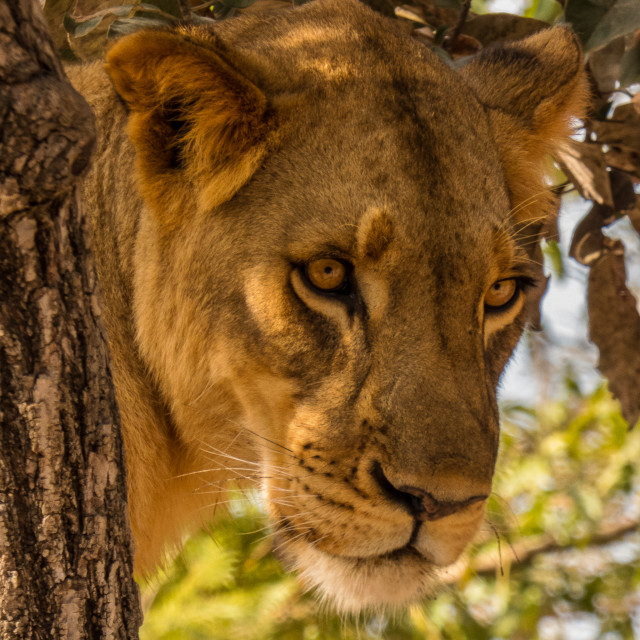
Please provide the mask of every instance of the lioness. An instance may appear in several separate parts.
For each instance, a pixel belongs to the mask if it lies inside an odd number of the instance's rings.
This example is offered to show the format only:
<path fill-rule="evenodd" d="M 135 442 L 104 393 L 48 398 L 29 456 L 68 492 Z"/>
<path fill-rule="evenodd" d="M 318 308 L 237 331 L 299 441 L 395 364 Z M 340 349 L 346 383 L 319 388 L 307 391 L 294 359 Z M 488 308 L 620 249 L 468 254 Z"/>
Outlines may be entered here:
<path fill-rule="evenodd" d="M 433 590 L 437 568 L 453 563 L 482 523 L 498 446 L 498 415 L 495 392 L 499 377 L 520 335 L 541 267 L 531 255 L 540 222 L 554 206 L 543 179 L 545 158 L 568 135 L 571 118 L 582 111 L 585 91 L 580 48 L 568 28 L 551 29 L 518 43 L 489 49 L 456 72 L 390 22 L 353 0 L 319 0 L 290 11 L 168 31 L 142 31 L 117 41 L 103 63 L 71 69 L 72 80 L 94 107 L 100 129 L 98 149 L 83 191 L 91 221 L 127 454 L 130 514 L 136 545 L 136 570 L 148 573 L 187 528 L 209 517 L 231 481 L 247 476 L 260 482 L 285 561 L 343 611 L 403 605 Z"/>

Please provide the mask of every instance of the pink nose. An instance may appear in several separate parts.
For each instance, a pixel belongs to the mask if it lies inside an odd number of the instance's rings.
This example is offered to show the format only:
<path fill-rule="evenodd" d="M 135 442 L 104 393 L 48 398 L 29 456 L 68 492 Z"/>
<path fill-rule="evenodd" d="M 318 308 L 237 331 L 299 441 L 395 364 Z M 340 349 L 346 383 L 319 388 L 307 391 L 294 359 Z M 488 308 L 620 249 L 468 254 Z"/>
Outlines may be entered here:
<path fill-rule="evenodd" d="M 466 508 L 471 505 L 487 499 L 489 495 L 474 495 L 461 501 L 440 501 L 435 498 L 427 491 L 419 488 L 405 485 L 395 487 L 386 477 L 379 462 L 375 461 L 372 466 L 370 473 L 380 488 L 388 499 L 406 508 L 417 520 L 426 521 L 433 521 L 446 517 Z"/>
<path fill-rule="evenodd" d="M 455 513 L 475 503 L 486 500 L 489 497 L 485 495 L 477 495 L 461 501 L 438 501 L 429 493 L 418 488 L 407 486 L 401 486 L 398 490 L 403 493 L 411 495 L 421 506 L 421 512 L 414 515 L 420 520 L 427 520 L 431 521 L 446 517 Z"/>

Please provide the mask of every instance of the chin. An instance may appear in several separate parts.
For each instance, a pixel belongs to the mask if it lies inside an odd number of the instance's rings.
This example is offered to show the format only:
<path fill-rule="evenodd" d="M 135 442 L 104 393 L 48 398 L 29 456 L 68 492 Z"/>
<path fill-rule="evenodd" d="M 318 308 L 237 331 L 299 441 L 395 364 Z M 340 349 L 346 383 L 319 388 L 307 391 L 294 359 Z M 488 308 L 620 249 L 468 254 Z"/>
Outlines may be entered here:
<path fill-rule="evenodd" d="M 355 558 L 329 554 L 303 541 L 285 542 L 281 549 L 284 562 L 298 573 L 300 579 L 307 589 L 316 589 L 321 601 L 342 614 L 357 614 L 363 612 L 375 612 L 399 610 L 436 592 L 438 588 L 437 567 L 412 547 L 405 547 L 387 554 L 362 558 Z"/>

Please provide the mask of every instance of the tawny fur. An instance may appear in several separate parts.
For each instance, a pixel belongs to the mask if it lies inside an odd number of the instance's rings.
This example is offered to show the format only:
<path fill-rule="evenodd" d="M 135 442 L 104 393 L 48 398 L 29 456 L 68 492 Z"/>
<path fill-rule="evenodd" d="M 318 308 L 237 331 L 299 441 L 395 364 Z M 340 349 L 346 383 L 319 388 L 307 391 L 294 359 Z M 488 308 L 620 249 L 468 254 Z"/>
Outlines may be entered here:
<path fill-rule="evenodd" d="M 100 126 L 98 149 L 83 192 L 92 227 L 127 454 L 130 511 L 138 572 L 149 572 L 188 529 L 206 520 L 233 481 L 248 477 L 261 485 L 286 560 L 343 611 L 401 605 L 433 590 L 435 567 L 453 563 L 481 524 L 497 453 L 498 423 L 495 392 L 499 376 L 524 327 L 528 294 L 523 288 L 504 311 L 485 312 L 484 295 L 497 280 L 535 278 L 541 267 L 531 260 L 531 225 L 549 213 L 543 170 L 549 153 L 569 134 L 572 117 L 580 115 L 585 95 L 580 48 L 570 31 L 561 27 L 485 53 L 456 72 L 390 22 L 352 0 L 321 0 L 290 11 L 232 19 L 212 28 L 138 32 L 114 44 L 103 64 L 69 68 L 70 77 L 94 108 Z M 350 269 L 349 295 L 324 295 L 309 284 L 304 265 L 318 257 L 341 260 Z M 404 498 L 416 494 L 430 508 L 465 503 L 444 516 L 415 515 Z"/>

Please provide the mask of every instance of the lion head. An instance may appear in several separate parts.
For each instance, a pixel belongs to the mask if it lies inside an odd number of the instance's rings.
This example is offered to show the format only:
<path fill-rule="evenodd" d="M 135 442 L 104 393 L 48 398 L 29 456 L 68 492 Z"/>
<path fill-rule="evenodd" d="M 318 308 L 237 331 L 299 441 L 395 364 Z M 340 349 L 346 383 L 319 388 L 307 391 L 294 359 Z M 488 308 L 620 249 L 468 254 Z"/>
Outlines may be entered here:
<path fill-rule="evenodd" d="M 568 28 L 551 29 L 520 42 L 488 49 L 456 71 L 388 21 L 353 0 L 321 0 L 284 13 L 238 18 L 216 26 L 140 32 L 119 40 L 107 55 L 107 70 L 128 111 L 128 134 L 135 149 L 135 166 L 114 198 L 123 204 L 142 196 L 136 215 L 131 294 L 136 356 L 165 411 L 163 436 L 176 478 L 190 476 L 191 489 L 173 502 L 189 501 L 206 482 L 217 486 L 232 472 L 212 469 L 210 452 L 223 453 L 257 472 L 284 559 L 345 612 L 407 603 L 433 590 L 438 569 L 455 561 L 483 521 L 497 453 L 499 429 L 496 388 L 503 369 L 524 328 L 529 301 L 542 273 L 533 250 L 540 224 L 554 206 L 543 179 L 545 158 L 568 133 L 571 118 L 582 110 L 584 94 L 580 49 Z M 169 478 L 156 479 L 156 499 L 135 474 L 159 475 L 135 420 L 127 415 L 135 396 L 118 383 L 128 448 L 133 527 L 141 554 L 158 512 L 167 520 L 173 507 L 147 506 L 171 492 Z M 125 379 L 126 357 L 116 356 L 116 381 Z"/>

